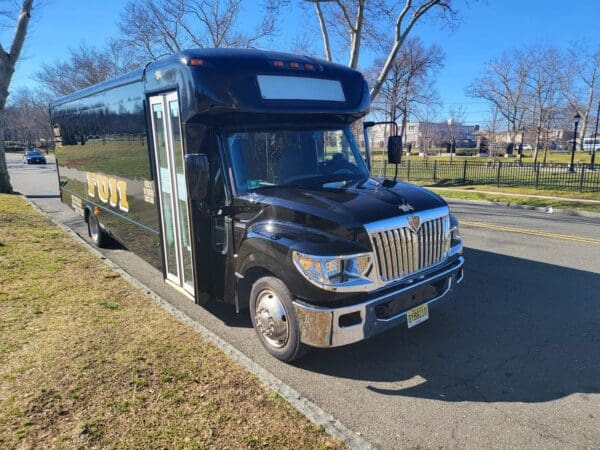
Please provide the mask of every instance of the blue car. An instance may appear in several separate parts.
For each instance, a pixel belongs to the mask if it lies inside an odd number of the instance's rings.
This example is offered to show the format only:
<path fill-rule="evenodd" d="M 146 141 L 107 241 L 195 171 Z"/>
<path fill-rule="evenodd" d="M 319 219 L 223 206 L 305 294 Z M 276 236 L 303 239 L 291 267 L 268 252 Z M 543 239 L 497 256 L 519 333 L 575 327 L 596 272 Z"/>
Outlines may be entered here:
<path fill-rule="evenodd" d="M 36 150 L 29 150 L 27 151 L 26 151 L 23 157 L 23 164 L 46 164 L 46 159 L 45 157 L 40 151 Z"/>

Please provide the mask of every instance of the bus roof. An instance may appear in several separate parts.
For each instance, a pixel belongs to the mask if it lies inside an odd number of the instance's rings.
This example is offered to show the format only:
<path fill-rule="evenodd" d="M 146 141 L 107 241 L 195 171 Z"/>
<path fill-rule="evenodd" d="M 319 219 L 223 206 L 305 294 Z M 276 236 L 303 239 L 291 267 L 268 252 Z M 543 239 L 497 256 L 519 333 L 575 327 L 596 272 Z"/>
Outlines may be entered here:
<path fill-rule="evenodd" d="M 361 73 L 347 67 L 312 57 L 279 52 L 248 49 L 192 49 L 160 58 L 134 71 L 57 99 L 50 104 L 52 108 L 131 83 L 141 82 L 147 94 L 177 88 L 181 94 L 191 99 L 188 118 L 195 114 L 252 113 L 322 113 L 350 115 L 354 118 L 367 114 L 370 104 L 367 85 Z"/>

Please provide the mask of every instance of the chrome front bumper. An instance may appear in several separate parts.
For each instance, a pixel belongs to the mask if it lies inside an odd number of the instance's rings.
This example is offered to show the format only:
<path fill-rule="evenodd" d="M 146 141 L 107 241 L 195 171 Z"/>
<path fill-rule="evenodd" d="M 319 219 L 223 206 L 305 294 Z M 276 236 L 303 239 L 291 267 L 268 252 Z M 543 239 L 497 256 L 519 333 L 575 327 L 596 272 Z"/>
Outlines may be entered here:
<path fill-rule="evenodd" d="M 445 287 L 440 294 L 426 301 L 430 309 L 450 292 L 452 288 L 463 280 L 463 269 L 464 260 L 461 255 L 443 269 L 398 290 L 356 305 L 334 308 L 320 307 L 307 304 L 298 300 L 293 301 L 296 315 L 299 322 L 301 341 L 309 346 L 325 348 L 342 346 L 363 340 L 401 324 L 406 324 L 406 310 L 390 317 L 381 318 L 376 315 L 376 307 L 390 302 L 394 297 L 412 290 L 419 286 L 436 282 L 446 279 Z M 352 318 L 352 324 L 343 326 L 344 318 Z"/>

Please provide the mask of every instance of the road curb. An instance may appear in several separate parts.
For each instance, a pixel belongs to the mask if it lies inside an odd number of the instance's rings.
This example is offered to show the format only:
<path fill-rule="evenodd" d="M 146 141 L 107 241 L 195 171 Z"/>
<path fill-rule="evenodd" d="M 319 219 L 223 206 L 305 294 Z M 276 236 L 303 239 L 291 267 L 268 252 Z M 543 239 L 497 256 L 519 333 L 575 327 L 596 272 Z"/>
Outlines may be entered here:
<path fill-rule="evenodd" d="M 179 310 L 150 288 L 132 276 L 120 266 L 105 256 L 74 231 L 65 225 L 55 220 L 24 195 L 20 195 L 27 203 L 61 229 L 73 240 L 98 258 L 113 271 L 121 276 L 135 288 L 141 291 L 155 302 L 159 306 L 181 322 L 186 324 L 222 351 L 233 360 L 245 368 L 265 384 L 286 400 L 310 421 L 323 428 L 325 432 L 343 442 L 351 448 L 360 450 L 374 449 L 375 446 L 353 431 L 346 427 L 331 415 L 325 411 L 278 378 L 266 369 L 255 362 L 232 345 L 186 314 Z"/>
<path fill-rule="evenodd" d="M 476 200 L 448 197 L 444 199 L 449 203 L 459 203 L 480 204 L 478 205 L 505 207 L 517 209 L 536 211 L 551 214 L 566 215 L 571 216 L 600 219 L 600 213 L 559 208 L 549 207 L 538 207 L 526 205 L 515 205 L 508 202 L 498 201 Z"/>

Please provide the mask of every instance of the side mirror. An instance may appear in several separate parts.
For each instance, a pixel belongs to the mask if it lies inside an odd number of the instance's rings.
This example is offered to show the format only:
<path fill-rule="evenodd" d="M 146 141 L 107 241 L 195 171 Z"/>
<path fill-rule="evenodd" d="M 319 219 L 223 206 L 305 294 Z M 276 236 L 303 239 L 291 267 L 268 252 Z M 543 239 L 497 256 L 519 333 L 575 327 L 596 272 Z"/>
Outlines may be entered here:
<path fill-rule="evenodd" d="M 388 162 L 391 164 L 400 164 L 402 157 L 402 136 L 389 136 L 387 144 L 388 156 Z"/>
<path fill-rule="evenodd" d="M 209 181 L 209 162 L 206 154 L 196 153 L 185 155 L 186 181 L 188 192 L 190 199 L 199 201 L 204 200 L 207 194 Z"/>

